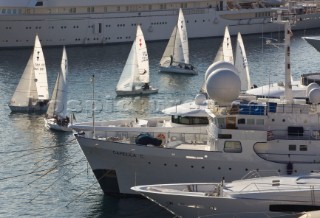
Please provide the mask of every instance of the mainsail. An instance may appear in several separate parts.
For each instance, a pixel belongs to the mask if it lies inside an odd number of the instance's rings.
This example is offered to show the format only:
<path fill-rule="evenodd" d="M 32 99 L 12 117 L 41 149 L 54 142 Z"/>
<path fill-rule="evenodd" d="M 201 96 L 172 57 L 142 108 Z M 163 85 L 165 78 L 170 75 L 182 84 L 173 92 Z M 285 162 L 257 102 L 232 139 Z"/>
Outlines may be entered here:
<path fill-rule="evenodd" d="M 133 78 L 135 78 L 134 83 L 149 83 L 149 62 L 147 49 L 143 33 L 141 29 L 140 25 L 137 26 L 136 39 L 136 44 L 135 42 L 136 49 L 136 53 L 138 69 L 136 76 Z"/>
<path fill-rule="evenodd" d="M 245 91 L 251 88 L 251 82 L 250 78 L 249 69 L 248 63 L 244 46 L 242 37 L 240 33 L 238 33 L 237 39 L 237 43 L 235 61 L 235 66 L 238 70 L 239 71 L 239 75 L 241 82 L 241 91 Z"/>
<path fill-rule="evenodd" d="M 37 89 L 38 95 L 39 100 L 48 100 L 49 98 L 48 85 L 47 78 L 47 74 L 44 56 L 43 53 L 41 44 L 38 35 L 36 35 L 33 56 L 33 63 L 34 67 L 35 81 Z"/>

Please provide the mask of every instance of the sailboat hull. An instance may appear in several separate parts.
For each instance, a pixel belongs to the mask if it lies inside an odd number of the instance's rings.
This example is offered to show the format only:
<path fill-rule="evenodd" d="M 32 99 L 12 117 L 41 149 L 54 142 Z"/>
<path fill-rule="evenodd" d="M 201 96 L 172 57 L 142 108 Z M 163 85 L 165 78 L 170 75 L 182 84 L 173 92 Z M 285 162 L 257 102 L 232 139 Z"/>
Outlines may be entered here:
<path fill-rule="evenodd" d="M 39 103 L 33 106 L 17 106 L 9 105 L 9 107 L 12 113 L 32 113 L 36 112 L 39 113 L 43 113 L 47 111 L 48 105 L 47 103 L 43 103 L 39 104 Z"/>
<path fill-rule="evenodd" d="M 193 69 L 186 69 L 185 67 L 175 66 L 169 66 L 167 67 L 160 67 L 160 72 L 169 73 L 185 74 L 192 75 L 196 75 L 199 73 Z"/>
<path fill-rule="evenodd" d="M 59 125 L 54 118 L 49 118 L 51 119 L 44 119 L 45 121 L 45 127 L 48 129 L 59 131 L 68 132 L 72 132 L 72 129 L 67 126 Z"/>
<path fill-rule="evenodd" d="M 144 90 L 141 89 L 129 91 L 116 90 L 116 94 L 119 96 L 135 95 L 142 95 L 153 94 L 158 93 L 158 89 L 156 88 L 151 88 L 147 90 Z"/>

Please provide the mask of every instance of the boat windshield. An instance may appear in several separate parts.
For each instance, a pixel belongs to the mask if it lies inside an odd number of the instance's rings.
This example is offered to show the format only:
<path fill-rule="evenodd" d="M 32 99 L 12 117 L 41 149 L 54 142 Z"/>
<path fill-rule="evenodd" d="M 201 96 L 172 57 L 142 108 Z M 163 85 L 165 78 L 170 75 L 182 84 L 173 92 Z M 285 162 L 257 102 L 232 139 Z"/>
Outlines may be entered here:
<path fill-rule="evenodd" d="M 181 116 L 172 116 L 172 123 L 188 125 L 206 124 L 210 123 L 209 122 L 207 117 L 197 117 Z"/>

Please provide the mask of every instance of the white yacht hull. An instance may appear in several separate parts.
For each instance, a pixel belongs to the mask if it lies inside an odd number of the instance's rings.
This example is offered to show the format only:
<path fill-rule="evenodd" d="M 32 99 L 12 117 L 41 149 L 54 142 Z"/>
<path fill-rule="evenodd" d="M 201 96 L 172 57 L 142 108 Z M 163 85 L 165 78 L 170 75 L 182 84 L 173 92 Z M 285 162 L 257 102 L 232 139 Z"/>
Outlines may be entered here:
<path fill-rule="evenodd" d="M 169 66 L 167 67 L 160 67 L 160 72 L 168 73 L 183 74 L 192 75 L 196 75 L 199 73 L 193 69 L 187 69 L 182 67 L 176 66 Z"/>
<path fill-rule="evenodd" d="M 123 143 L 93 139 L 89 137 L 84 137 L 80 135 L 75 135 L 78 142 L 99 182 L 102 189 L 105 193 L 119 194 L 136 194 L 129 188 L 139 185 L 166 183 L 179 183 L 206 182 L 210 181 L 215 182 L 221 181 L 223 177 L 228 181 L 239 179 L 250 170 L 277 170 L 283 174 L 287 174 L 287 163 L 277 163 L 260 158 L 252 149 L 253 144 L 265 137 L 265 133 L 249 131 L 241 134 L 243 138 L 252 138 L 244 144 L 242 153 L 228 153 L 220 151 L 211 151 L 210 148 L 202 147 L 198 144 L 190 144 L 188 148 L 184 149 L 182 148 L 176 149 L 157 147 L 141 146 L 134 144 Z M 293 174 L 302 173 L 309 173 L 310 171 L 320 169 L 320 161 L 311 158 L 315 162 L 305 163 L 293 163 Z"/>
<path fill-rule="evenodd" d="M 72 132 L 72 128 L 70 128 L 67 126 L 59 125 L 56 121 L 56 120 L 51 118 L 49 119 L 44 119 L 45 123 L 45 127 L 48 129 L 53 130 L 65 132 Z"/>
<path fill-rule="evenodd" d="M 140 22 L 147 41 L 156 40 L 167 40 L 170 36 L 172 29 L 176 25 L 177 15 L 177 10 L 157 10 L 155 11 L 125 12 L 82 14 L 75 14 L 71 13 L 63 14 L 28 14 L 30 15 L 17 14 L 11 15 L 1 14 L 0 19 L 0 28 L 2 31 L 0 37 L 0 47 L 13 47 L 32 46 L 35 34 L 38 33 L 43 46 L 74 45 L 81 45 L 100 44 L 130 42 L 135 38 L 136 23 Z M 236 35 L 239 31 L 242 34 L 255 34 L 265 32 L 275 32 L 279 31 L 279 24 L 268 23 L 268 18 L 263 17 L 259 17 L 247 19 L 228 19 L 223 17 L 232 14 L 240 17 L 252 13 L 252 18 L 257 14 L 271 13 L 269 8 L 244 9 L 233 11 L 218 11 L 213 7 L 211 8 L 185 9 L 185 18 L 187 23 L 188 37 L 193 38 L 223 36 L 225 26 L 230 26 L 230 35 Z M 297 19 L 301 20 L 292 28 L 301 30 L 320 27 L 319 14 L 307 14 L 303 15 L 297 15 Z"/>
<path fill-rule="evenodd" d="M 268 199 L 258 199 L 254 197 L 250 198 L 226 198 L 214 196 L 207 196 L 203 195 L 196 196 L 197 192 L 193 195 L 192 193 L 186 195 L 177 193 L 170 193 L 163 191 L 165 192 L 142 191 L 141 194 L 154 201 L 173 213 L 177 216 L 185 218 L 204 217 L 224 217 L 255 218 L 278 217 L 287 217 L 284 215 L 291 215 L 288 217 L 298 217 L 302 215 L 295 212 L 286 212 L 288 211 L 278 212 L 272 211 L 274 207 L 281 208 L 291 208 L 291 210 L 296 210 L 303 209 L 299 212 L 318 209 L 320 208 L 319 190 L 314 192 L 316 198 L 312 205 L 310 198 L 311 194 L 311 190 L 291 193 L 274 192 L 272 196 L 267 196 Z M 287 199 L 289 196 L 292 198 Z"/>

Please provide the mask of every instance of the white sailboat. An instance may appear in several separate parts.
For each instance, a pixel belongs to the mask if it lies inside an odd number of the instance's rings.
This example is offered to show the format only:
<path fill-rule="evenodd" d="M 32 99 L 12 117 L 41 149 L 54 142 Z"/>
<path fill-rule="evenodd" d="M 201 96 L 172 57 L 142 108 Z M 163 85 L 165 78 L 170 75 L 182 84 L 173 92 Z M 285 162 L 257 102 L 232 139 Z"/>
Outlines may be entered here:
<path fill-rule="evenodd" d="M 45 124 L 46 128 L 51 129 L 62 131 L 72 131 L 72 129 L 67 127 L 69 123 L 69 119 L 67 116 L 67 97 L 68 91 L 67 89 L 68 63 L 67 55 L 65 47 L 63 47 L 63 51 L 61 63 L 61 69 L 59 73 L 58 74 L 54 89 L 53 91 L 52 98 L 50 101 L 45 120 Z"/>
<path fill-rule="evenodd" d="M 242 37 L 240 33 L 240 31 L 237 36 L 237 42 L 236 51 L 235 62 L 234 64 L 238 71 L 241 82 L 241 91 L 245 91 L 250 89 L 251 87 L 251 81 L 249 71 L 248 61 L 247 60 L 246 53 Z"/>
<path fill-rule="evenodd" d="M 181 7 L 179 11 L 178 21 L 176 26 L 174 28 L 166 48 L 164 53 L 160 61 L 160 71 L 163 72 L 173 73 L 188 74 L 198 74 L 194 67 L 189 62 L 189 56 L 188 39 L 185 19 Z"/>
<path fill-rule="evenodd" d="M 33 52 L 30 57 L 26 67 L 24 71 L 17 87 L 10 101 L 9 106 L 12 112 L 43 112 L 47 110 L 47 106 L 49 98 L 48 87 L 46 66 L 44 57 L 40 41 L 38 35 L 36 35 L 34 47 Z"/>
<path fill-rule="evenodd" d="M 134 41 L 126 63 L 121 75 L 120 79 L 117 85 L 116 90 L 117 95 L 131 95 L 148 94 L 157 93 L 158 89 L 154 88 L 149 85 L 149 62 L 147 50 L 145 41 L 143 33 L 141 29 L 140 25 L 137 26 L 136 38 Z"/>

